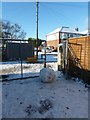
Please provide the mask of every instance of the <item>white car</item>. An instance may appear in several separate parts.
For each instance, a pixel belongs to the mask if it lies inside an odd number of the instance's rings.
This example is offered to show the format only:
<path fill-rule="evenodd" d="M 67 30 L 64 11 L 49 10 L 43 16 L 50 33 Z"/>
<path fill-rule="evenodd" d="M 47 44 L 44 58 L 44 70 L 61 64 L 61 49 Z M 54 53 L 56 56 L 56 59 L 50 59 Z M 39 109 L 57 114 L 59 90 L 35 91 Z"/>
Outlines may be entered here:
<path fill-rule="evenodd" d="M 46 47 L 46 53 L 51 53 L 53 51 L 48 47 Z M 45 48 L 43 48 L 42 50 L 43 54 L 45 52 Z"/>
<path fill-rule="evenodd" d="M 53 52 L 52 51 L 50 48 L 46 48 L 46 52 L 49 53 Z"/>

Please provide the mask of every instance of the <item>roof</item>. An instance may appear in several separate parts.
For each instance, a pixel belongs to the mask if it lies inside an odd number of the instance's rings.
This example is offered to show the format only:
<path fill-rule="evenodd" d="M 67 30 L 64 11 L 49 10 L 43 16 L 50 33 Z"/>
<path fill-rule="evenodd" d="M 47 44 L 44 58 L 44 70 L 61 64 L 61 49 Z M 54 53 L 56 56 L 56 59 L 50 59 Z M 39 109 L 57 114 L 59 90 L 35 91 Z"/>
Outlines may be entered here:
<path fill-rule="evenodd" d="M 58 32 L 67 33 L 68 33 L 81 34 L 82 34 L 82 33 L 68 27 L 60 27 L 62 28 L 58 28 L 46 35 L 48 35 L 53 34 Z"/>
<path fill-rule="evenodd" d="M 52 34 L 59 32 L 60 32 L 61 28 L 58 28 L 53 31 L 47 34 L 47 35 Z"/>
<path fill-rule="evenodd" d="M 87 29 L 81 33 L 84 34 L 89 35 L 90 34 L 90 30 Z"/>

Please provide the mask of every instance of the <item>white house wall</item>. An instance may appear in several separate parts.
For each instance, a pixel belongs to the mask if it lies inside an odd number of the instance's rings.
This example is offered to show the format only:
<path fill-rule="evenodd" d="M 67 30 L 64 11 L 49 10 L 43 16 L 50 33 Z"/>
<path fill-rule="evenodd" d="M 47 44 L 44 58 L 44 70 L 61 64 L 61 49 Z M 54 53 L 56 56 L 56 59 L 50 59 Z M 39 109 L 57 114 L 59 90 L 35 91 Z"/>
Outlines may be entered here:
<path fill-rule="evenodd" d="M 51 34 L 46 36 L 46 40 L 48 41 L 57 40 L 59 39 L 59 32 L 57 33 Z"/>

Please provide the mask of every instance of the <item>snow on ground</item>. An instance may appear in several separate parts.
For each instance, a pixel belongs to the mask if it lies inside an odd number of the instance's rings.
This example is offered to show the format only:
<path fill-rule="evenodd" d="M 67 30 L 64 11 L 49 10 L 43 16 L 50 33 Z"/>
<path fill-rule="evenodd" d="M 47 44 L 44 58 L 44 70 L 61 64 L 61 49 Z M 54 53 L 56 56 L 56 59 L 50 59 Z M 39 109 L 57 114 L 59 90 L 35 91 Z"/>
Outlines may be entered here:
<path fill-rule="evenodd" d="M 2 83 L 0 83 L 0 118 L 2 118 Z"/>
<path fill-rule="evenodd" d="M 7 63 L 9 64 L 5 64 L 5 67 L 3 63 L 3 68 L 1 72 L 0 73 L 0 74 L 5 75 L 7 75 L 10 76 L 6 79 L 19 78 L 21 77 L 21 67 L 20 63 L 18 64 L 11 64 Z M 44 66 L 44 64 L 42 63 L 37 63 L 35 64 L 31 63 L 33 64 L 27 63 L 23 63 L 23 77 L 34 76 L 38 76 L 40 71 Z M 47 67 L 54 68 L 55 71 L 57 71 L 57 62 L 55 62 L 49 63 L 51 62 L 47 63 Z M 6 65 L 6 70 L 5 68 Z"/>
<path fill-rule="evenodd" d="M 82 85 L 76 83 L 76 82 L 69 80 L 65 80 L 64 76 L 63 75 L 59 78 L 58 78 L 56 82 L 50 84 L 41 83 L 38 76 L 38 78 L 31 78 L 24 80 L 14 81 L 8 82 L 4 82 L 2 86 L 2 108 L 3 106 L 2 116 L 5 118 L 88 118 L 88 89 L 86 88 Z M 45 100 L 50 102 L 46 102 L 45 104 Z"/>
<path fill-rule="evenodd" d="M 57 76 L 57 81 L 47 84 L 41 82 L 39 78 L 40 77 L 19 80 L 3 82 L 2 84 L 0 81 L 0 86 L 2 86 L 2 114 L 3 118 L 88 118 L 88 88 L 85 88 L 83 83 L 77 81 L 77 82 L 74 81 L 70 79 L 66 80 L 65 81 L 65 76 L 59 71 L 57 71 L 57 62 L 49 62 L 48 60 L 47 67 L 54 69 L 55 72 Z M 11 74 L 12 72 L 12 75 L 9 75 L 9 78 L 15 77 L 19 75 L 20 75 L 20 64 L 17 60 L 17 62 L 9 62 L 1 64 L 0 65 L 0 69 L 2 65 L 2 71 L 4 74 L 7 73 Z M 30 64 L 30 63 L 23 62 L 23 66 L 24 68 L 23 73 L 24 71 L 24 76 L 28 74 L 30 76 L 39 76 L 39 72 L 43 67 L 43 63 Z M 56 56 L 50 55 L 49 54 L 48 58 L 52 57 L 52 60 L 56 60 L 57 59 Z M 39 56 L 40 58 L 40 53 Z M 0 103 L 1 105 L 1 101 Z"/>
<path fill-rule="evenodd" d="M 21 62 L 19 61 L 10 61 L 6 62 L 0 62 L 0 75 L 9 75 L 9 78 L 6 79 L 16 78 L 20 78 L 21 76 Z M 41 69 L 43 68 L 44 64 L 44 59 L 41 59 L 41 56 L 42 52 L 39 52 L 38 56 L 39 60 L 38 58 L 38 63 L 37 64 L 29 63 L 28 63 L 25 61 L 22 62 L 23 72 L 22 70 L 23 74 L 24 72 L 23 77 L 34 76 L 35 76 L 37 72 L 37 76 L 38 76 Z M 47 55 L 46 59 L 47 63 L 47 66 L 51 67 L 49 66 L 53 67 L 53 63 L 51 63 L 51 61 L 55 63 L 54 71 L 55 70 L 56 72 L 57 68 L 57 62 L 56 64 L 57 60 L 57 52 L 53 52 L 51 53 L 47 53 L 51 55 Z"/>
<path fill-rule="evenodd" d="M 51 52 L 51 53 L 46 53 L 46 60 L 47 62 L 56 62 L 57 61 L 57 54 L 58 54 L 58 52 Z M 41 54 L 43 54 L 43 52 L 40 52 L 38 54 L 39 61 L 45 61 L 41 59 Z M 43 57 L 44 57 L 44 56 Z M 41 60 L 40 59 L 41 59 Z"/>

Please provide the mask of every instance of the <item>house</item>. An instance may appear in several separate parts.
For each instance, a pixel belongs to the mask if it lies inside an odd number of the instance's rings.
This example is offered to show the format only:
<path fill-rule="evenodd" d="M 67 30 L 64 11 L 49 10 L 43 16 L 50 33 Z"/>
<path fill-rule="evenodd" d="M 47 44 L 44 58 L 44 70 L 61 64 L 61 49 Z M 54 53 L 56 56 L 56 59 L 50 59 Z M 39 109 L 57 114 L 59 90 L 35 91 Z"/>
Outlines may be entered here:
<path fill-rule="evenodd" d="M 76 30 L 72 29 L 68 27 L 60 27 L 62 28 L 58 28 L 46 35 L 46 38 L 47 46 L 51 46 L 52 47 L 53 46 L 55 50 L 57 48 L 58 44 L 60 44 L 62 39 L 67 39 L 67 37 L 72 38 L 74 38 L 79 37 L 83 35 L 83 33 L 79 32 Z"/>
<path fill-rule="evenodd" d="M 90 30 L 88 29 L 84 30 L 86 31 L 80 32 L 85 35 L 90 35 Z"/>

